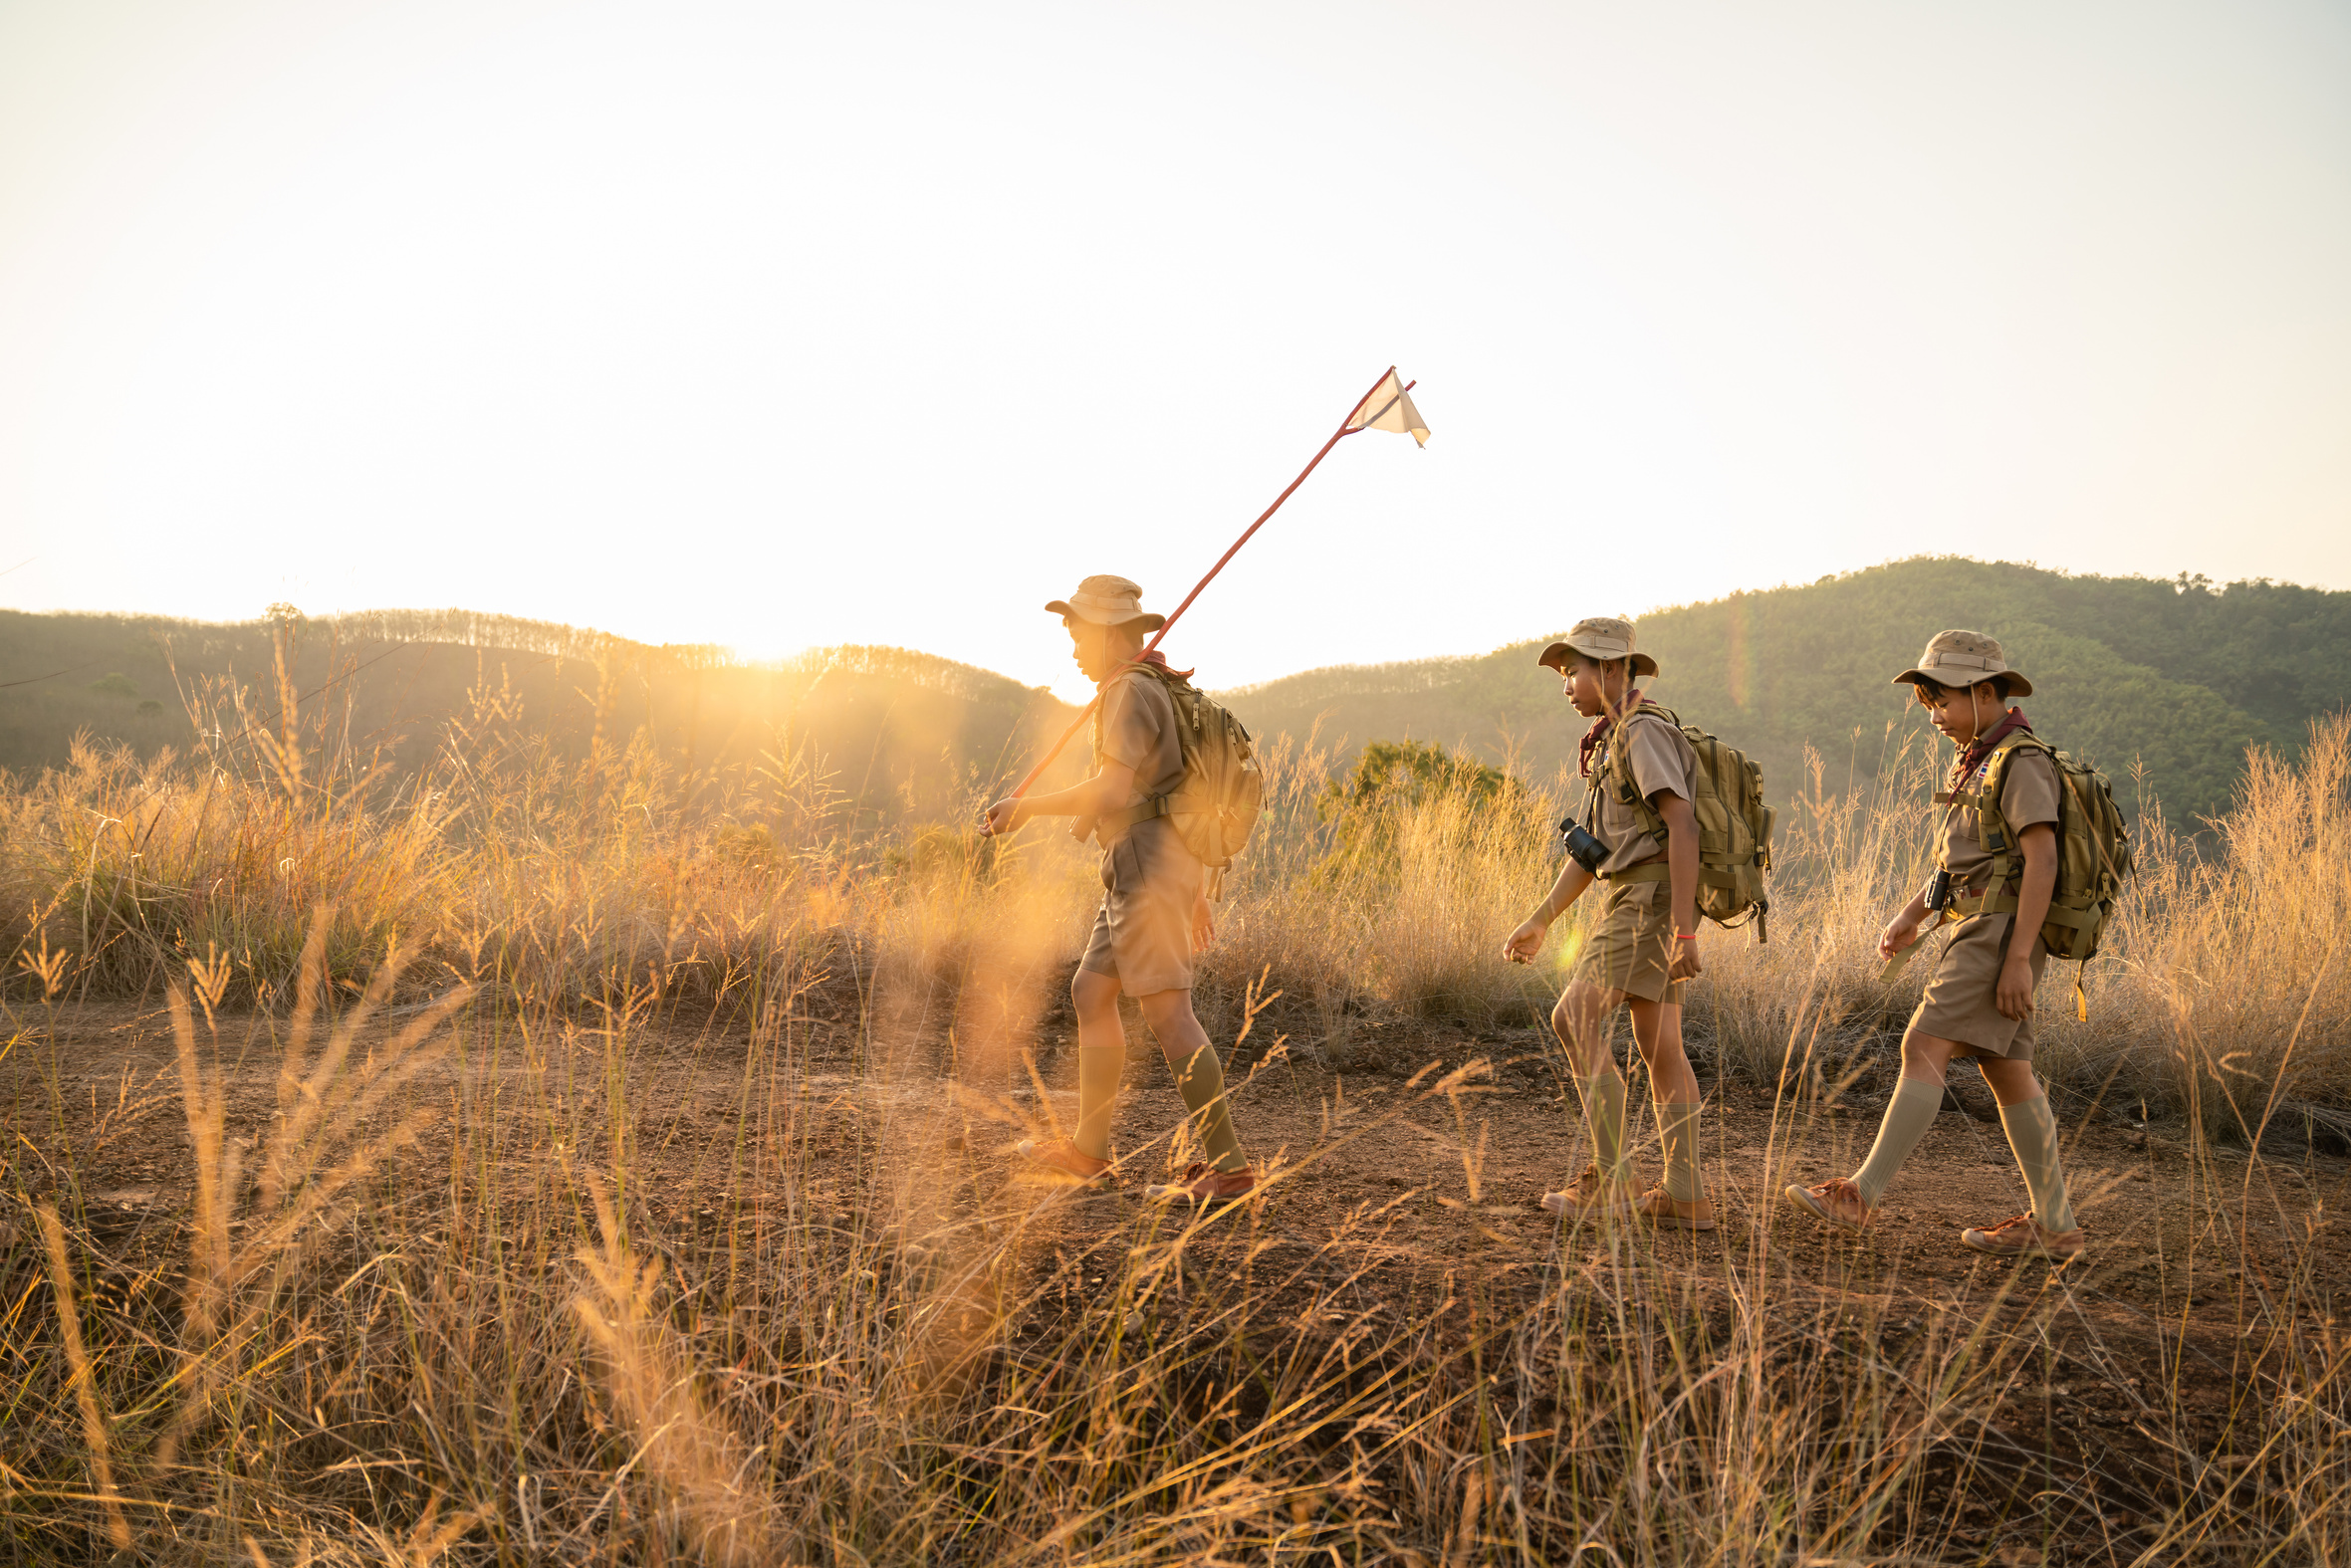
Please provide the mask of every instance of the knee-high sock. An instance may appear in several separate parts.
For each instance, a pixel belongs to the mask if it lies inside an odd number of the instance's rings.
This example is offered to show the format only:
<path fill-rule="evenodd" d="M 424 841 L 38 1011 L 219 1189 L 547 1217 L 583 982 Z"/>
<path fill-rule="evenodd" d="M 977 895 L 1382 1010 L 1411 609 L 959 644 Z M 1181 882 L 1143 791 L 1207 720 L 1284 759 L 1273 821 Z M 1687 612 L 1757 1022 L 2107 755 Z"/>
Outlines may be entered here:
<path fill-rule="evenodd" d="M 1668 1196 L 1679 1202 L 1694 1203 L 1703 1200 L 1699 1124 L 1702 1105 L 1697 1102 L 1652 1102 L 1661 1135 L 1665 1166 L 1664 1186 Z"/>
<path fill-rule="evenodd" d="M 1631 1172 L 1626 1158 L 1624 1133 L 1628 1086 L 1621 1072 L 1611 1060 L 1598 1075 L 1576 1080 L 1594 1145 L 1594 1161 L 1604 1182 L 1628 1182 Z"/>
<path fill-rule="evenodd" d="M 1175 1070 L 1178 1086 L 1210 1163 L 1219 1172 L 1237 1172 L 1247 1168 L 1227 1103 L 1221 1060 L 1212 1044 L 1199 1047 L 1186 1067 Z"/>
<path fill-rule="evenodd" d="M 2077 1229 L 2070 1207 L 2060 1160 L 2058 1133 L 2045 1093 L 2020 1104 L 1999 1106 L 2001 1121 L 2021 1171 L 2037 1221 L 2047 1231 L 2061 1232 Z"/>
<path fill-rule="evenodd" d="M 1945 1088 L 1940 1084 L 1905 1076 L 1900 1079 L 1883 1118 L 1875 1144 L 1860 1170 L 1851 1178 L 1865 1203 L 1874 1210 L 1893 1176 L 1928 1130 L 1941 1106 Z"/>
<path fill-rule="evenodd" d="M 1124 1058 L 1123 1046 L 1080 1046 L 1077 1051 L 1078 1070 L 1078 1115 L 1070 1140 L 1078 1151 L 1095 1159 L 1108 1159 L 1111 1124 Z"/>

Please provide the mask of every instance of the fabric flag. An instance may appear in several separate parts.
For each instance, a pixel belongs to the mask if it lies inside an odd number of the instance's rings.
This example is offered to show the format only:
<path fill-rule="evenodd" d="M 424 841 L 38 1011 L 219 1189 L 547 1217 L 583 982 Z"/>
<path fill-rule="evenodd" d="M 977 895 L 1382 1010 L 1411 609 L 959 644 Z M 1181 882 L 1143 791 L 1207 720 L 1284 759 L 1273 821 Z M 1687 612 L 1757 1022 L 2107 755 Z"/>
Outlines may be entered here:
<path fill-rule="evenodd" d="M 1349 420 L 1347 428 L 1351 430 L 1371 429 L 1412 434 L 1418 444 L 1425 447 L 1429 431 L 1395 372 L 1391 370 Z"/>

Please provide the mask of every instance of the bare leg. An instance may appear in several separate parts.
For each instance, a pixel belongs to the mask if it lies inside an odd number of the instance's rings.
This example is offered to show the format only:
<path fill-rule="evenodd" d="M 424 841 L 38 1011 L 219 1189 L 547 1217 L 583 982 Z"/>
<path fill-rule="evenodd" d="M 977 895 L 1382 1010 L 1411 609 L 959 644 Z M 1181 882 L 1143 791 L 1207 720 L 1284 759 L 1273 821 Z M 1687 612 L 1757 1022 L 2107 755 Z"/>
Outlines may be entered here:
<path fill-rule="evenodd" d="M 2045 1092 L 2028 1061 L 2015 1061 L 1986 1055 L 1977 1057 L 1977 1062 L 1998 1103 L 2003 1107 L 2022 1104 L 2044 1096 Z"/>
<path fill-rule="evenodd" d="M 1700 1087 L 1686 1055 L 1682 1035 L 1682 1008 L 1678 1005 L 1627 999 L 1633 1036 L 1646 1064 L 1666 1168 L 1662 1192 L 1643 1195 L 1642 1211 L 1661 1223 L 1713 1225 L 1713 1211 L 1705 1196 L 1699 1148 Z"/>
<path fill-rule="evenodd" d="M 1648 1002 L 1637 998 L 1626 999 L 1634 1040 L 1647 1067 L 1653 1100 L 1660 1104 L 1697 1103 L 1701 1098 L 1701 1090 L 1685 1053 L 1682 1029 L 1682 1008 L 1678 1005 Z"/>

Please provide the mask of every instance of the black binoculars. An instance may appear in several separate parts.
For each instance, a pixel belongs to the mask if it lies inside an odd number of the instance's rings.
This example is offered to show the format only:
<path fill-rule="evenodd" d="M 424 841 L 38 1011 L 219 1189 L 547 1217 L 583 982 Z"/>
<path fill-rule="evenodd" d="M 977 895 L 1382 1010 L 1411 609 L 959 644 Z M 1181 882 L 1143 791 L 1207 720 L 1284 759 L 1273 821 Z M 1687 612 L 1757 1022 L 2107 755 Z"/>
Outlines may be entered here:
<path fill-rule="evenodd" d="M 1937 869 L 1927 885 L 1923 896 L 1924 910 L 1931 913 L 1946 909 L 1952 902 L 1953 877 L 1949 869 Z"/>
<path fill-rule="evenodd" d="M 1560 822 L 1559 827 L 1562 843 L 1569 857 L 1589 873 L 1597 874 L 1598 869 L 1607 859 L 1609 852 L 1604 844 L 1571 817 Z"/>

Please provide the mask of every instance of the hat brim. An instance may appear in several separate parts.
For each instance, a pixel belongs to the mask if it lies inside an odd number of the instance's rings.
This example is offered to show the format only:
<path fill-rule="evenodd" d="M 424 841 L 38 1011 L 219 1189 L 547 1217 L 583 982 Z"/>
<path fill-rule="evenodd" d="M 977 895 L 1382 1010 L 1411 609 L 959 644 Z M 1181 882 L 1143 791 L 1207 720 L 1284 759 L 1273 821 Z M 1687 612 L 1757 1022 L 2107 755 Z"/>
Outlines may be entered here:
<path fill-rule="evenodd" d="M 1965 690 L 1989 680 L 2003 679 L 2007 682 L 2007 696 L 2022 697 L 2033 695 L 2032 683 L 2019 672 L 2012 670 L 1986 672 L 1979 669 L 1944 666 L 1925 666 L 1906 670 L 1893 678 L 1893 683 L 1917 685 L 1925 681 L 1949 689 Z"/>
<path fill-rule="evenodd" d="M 1577 647 L 1568 641 L 1557 641 L 1546 646 L 1538 658 L 1538 665 L 1554 669 L 1564 673 L 1567 656 L 1573 652 L 1602 662 L 1629 657 L 1633 673 L 1637 676 L 1655 677 L 1659 672 L 1657 662 L 1649 655 L 1636 651 L 1629 654 L 1617 653 L 1604 653 Z"/>
<path fill-rule="evenodd" d="M 1075 618 L 1092 624 L 1140 627 L 1143 631 L 1155 631 L 1165 624 L 1166 616 L 1149 612 L 1113 620 L 1099 612 L 1061 600 L 1055 600 L 1044 605 L 1047 611 L 1066 618 Z"/>

